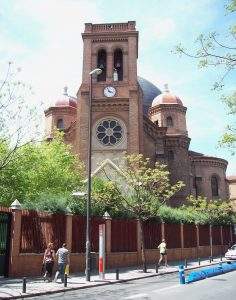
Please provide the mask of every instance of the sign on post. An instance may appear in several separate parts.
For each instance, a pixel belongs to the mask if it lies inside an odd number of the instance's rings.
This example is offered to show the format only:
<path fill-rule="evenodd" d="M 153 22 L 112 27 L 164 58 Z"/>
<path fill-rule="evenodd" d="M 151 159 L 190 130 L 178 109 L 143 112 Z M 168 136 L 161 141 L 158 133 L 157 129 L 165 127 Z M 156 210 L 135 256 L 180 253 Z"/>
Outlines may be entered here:
<path fill-rule="evenodd" d="M 101 279 L 105 279 L 105 224 L 100 224 L 99 227 L 99 278 Z"/>

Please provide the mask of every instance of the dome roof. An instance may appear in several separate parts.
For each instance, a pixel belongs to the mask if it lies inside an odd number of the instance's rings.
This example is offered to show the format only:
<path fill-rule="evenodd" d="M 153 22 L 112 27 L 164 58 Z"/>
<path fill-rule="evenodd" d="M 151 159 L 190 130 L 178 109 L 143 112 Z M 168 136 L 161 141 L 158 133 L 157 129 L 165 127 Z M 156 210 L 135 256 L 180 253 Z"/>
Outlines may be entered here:
<path fill-rule="evenodd" d="M 142 90 L 143 94 L 143 110 L 144 114 L 148 114 L 148 110 L 151 106 L 154 98 L 161 94 L 161 90 L 158 88 L 153 84 L 147 80 L 141 77 L 138 77 L 138 82 Z"/>
<path fill-rule="evenodd" d="M 77 103 L 76 99 L 69 96 L 67 92 L 67 87 L 64 87 L 64 89 L 63 96 L 56 101 L 55 104 L 56 107 L 63 107 L 68 106 L 76 108 L 77 107 Z"/>
<path fill-rule="evenodd" d="M 154 99 L 152 103 L 152 107 L 153 107 L 160 104 L 176 104 L 184 106 L 183 105 L 183 104 L 179 97 L 169 92 L 168 85 L 165 85 L 165 89 L 164 93 L 163 93 L 159 95 Z"/>

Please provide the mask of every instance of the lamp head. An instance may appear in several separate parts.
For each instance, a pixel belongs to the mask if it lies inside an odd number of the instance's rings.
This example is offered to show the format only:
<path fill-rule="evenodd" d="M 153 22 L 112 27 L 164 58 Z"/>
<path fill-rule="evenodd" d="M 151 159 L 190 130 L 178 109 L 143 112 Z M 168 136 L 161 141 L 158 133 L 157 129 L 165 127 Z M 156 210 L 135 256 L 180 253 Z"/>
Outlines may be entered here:
<path fill-rule="evenodd" d="M 98 68 L 96 68 L 89 73 L 91 75 L 100 75 L 102 73 L 102 69 Z"/>

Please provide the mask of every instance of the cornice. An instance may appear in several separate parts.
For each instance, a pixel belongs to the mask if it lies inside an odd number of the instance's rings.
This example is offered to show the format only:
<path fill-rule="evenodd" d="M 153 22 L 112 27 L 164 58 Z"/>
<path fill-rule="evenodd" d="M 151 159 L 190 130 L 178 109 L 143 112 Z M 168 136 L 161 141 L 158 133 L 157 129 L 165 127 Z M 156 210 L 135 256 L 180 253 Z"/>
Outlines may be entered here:
<path fill-rule="evenodd" d="M 113 31 L 114 32 L 94 32 L 88 33 L 90 32 L 84 33 L 82 33 L 82 38 L 84 39 L 88 38 L 92 40 L 100 40 L 99 42 L 103 41 L 107 39 L 107 41 L 111 41 L 113 38 L 114 40 L 118 38 L 119 39 L 127 40 L 128 37 L 138 37 L 138 31 L 121 31 L 117 32 Z"/>
<path fill-rule="evenodd" d="M 215 166 L 220 167 L 224 169 L 227 167 L 228 163 L 226 160 L 220 158 L 214 157 L 201 156 L 196 157 L 190 156 L 190 159 L 193 165 L 198 165 L 211 166 Z"/>
<path fill-rule="evenodd" d="M 56 113 L 69 114 L 73 115 L 76 114 L 77 110 L 77 108 L 76 107 L 68 106 L 52 106 L 50 107 L 44 111 L 45 116 L 47 116 L 51 113 Z"/>
<path fill-rule="evenodd" d="M 177 135 L 173 136 L 166 136 L 165 139 L 165 146 L 168 147 L 178 147 L 188 149 L 191 139 L 189 137 L 182 135 Z"/>
<path fill-rule="evenodd" d="M 128 40 L 127 38 L 117 37 L 101 37 L 103 38 L 98 38 L 92 39 L 92 43 L 110 42 L 127 42 Z"/>
<path fill-rule="evenodd" d="M 127 98 L 118 98 L 110 100 L 104 99 L 94 99 L 93 103 L 92 104 L 92 110 L 95 111 L 99 112 L 102 111 L 119 111 L 123 110 L 124 111 L 128 111 L 129 109 L 129 99 Z"/>
<path fill-rule="evenodd" d="M 186 113 L 187 109 L 187 108 L 181 105 L 175 104 L 160 104 L 150 108 L 149 110 L 149 114 L 150 116 L 154 115 L 159 112 L 161 112 L 165 110 L 166 111 L 179 111 L 185 113 Z"/>

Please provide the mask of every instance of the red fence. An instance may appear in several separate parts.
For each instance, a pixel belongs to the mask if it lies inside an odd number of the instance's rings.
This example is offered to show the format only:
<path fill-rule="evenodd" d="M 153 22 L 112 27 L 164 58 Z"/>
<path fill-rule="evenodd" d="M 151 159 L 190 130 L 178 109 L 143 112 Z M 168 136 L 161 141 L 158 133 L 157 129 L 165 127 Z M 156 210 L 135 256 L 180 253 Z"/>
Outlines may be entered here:
<path fill-rule="evenodd" d="M 209 225 L 199 225 L 199 245 L 202 246 L 207 246 L 210 244 L 209 235 L 210 237 Z"/>
<path fill-rule="evenodd" d="M 11 209 L 6 207 L 0 206 L 0 212 L 12 212 L 12 210 Z"/>
<path fill-rule="evenodd" d="M 41 253 L 45 251 L 46 246 L 49 242 L 53 242 L 55 249 L 59 248 L 65 240 L 65 232 L 66 216 L 61 214 L 50 214 L 41 212 L 29 211 L 22 211 L 21 232 L 21 241 L 20 252 L 25 253 Z"/>
<path fill-rule="evenodd" d="M 160 244 L 161 240 L 161 224 L 153 221 L 146 221 L 143 225 L 144 238 L 145 248 L 148 249 L 155 249 Z"/>
<path fill-rule="evenodd" d="M 42 253 L 49 242 L 53 242 L 56 250 L 66 239 L 66 220 L 67 216 L 60 214 L 52 214 L 40 212 L 22 210 L 21 226 L 20 253 Z M 111 252 L 133 252 L 137 251 L 137 221 L 128 219 L 113 219 L 111 222 Z M 156 249 L 162 238 L 162 225 L 164 228 L 165 237 L 169 249 L 177 248 L 181 248 L 181 224 L 160 224 L 151 220 L 143 223 L 144 240 L 146 249 Z M 84 253 L 86 240 L 86 217 L 73 215 L 72 220 L 72 253 Z M 221 236 L 223 239 L 223 244 L 228 245 L 232 240 L 230 226 L 222 226 L 222 236 L 221 233 L 221 226 L 212 226 L 212 241 L 213 245 L 222 245 Z M 187 224 L 183 224 L 183 243 L 185 248 L 197 247 L 197 230 L 195 225 Z M 91 251 L 98 252 L 99 244 L 99 225 L 105 222 L 103 218 L 92 217 L 90 229 L 91 237 Z M 210 225 L 199 225 L 199 246 L 210 246 Z M 8 209 L 2 209 L 0 206 L 0 211 L 11 211 Z"/>
<path fill-rule="evenodd" d="M 113 219 L 111 223 L 111 251 L 114 252 L 133 252 L 137 251 L 137 220 Z"/>
<path fill-rule="evenodd" d="M 86 217 L 82 216 L 78 216 L 74 215 L 72 221 L 72 253 L 83 253 L 85 252 L 86 242 Z M 104 223 L 104 219 L 95 217 L 92 217 L 91 220 L 90 226 L 91 232 L 90 230 L 91 246 L 91 251 L 94 252 L 98 252 L 99 244 L 99 224 L 100 224 Z"/>
<path fill-rule="evenodd" d="M 221 242 L 221 227 L 219 226 L 212 226 L 212 244 L 215 245 L 219 245 L 223 244 Z"/>
<path fill-rule="evenodd" d="M 227 245 L 231 243 L 231 239 L 230 226 L 222 226 L 223 242 L 223 244 Z"/>
<path fill-rule="evenodd" d="M 196 247 L 197 245 L 197 238 L 196 225 L 189 224 L 185 224 L 183 225 L 184 243 L 184 247 L 187 248 Z"/>
<path fill-rule="evenodd" d="M 167 242 L 167 246 L 169 249 L 176 248 L 181 248 L 181 229 L 180 224 L 165 224 L 165 238 Z"/>

